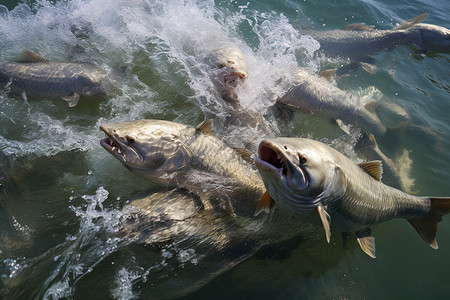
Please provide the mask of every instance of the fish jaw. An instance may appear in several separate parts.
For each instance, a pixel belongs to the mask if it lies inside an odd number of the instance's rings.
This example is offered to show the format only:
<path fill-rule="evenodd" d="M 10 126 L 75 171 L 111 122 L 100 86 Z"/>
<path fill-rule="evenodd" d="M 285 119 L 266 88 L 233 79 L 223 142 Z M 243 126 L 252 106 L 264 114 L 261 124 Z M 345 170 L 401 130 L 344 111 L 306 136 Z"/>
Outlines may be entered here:
<path fill-rule="evenodd" d="M 246 73 L 242 71 L 232 71 L 221 76 L 221 80 L 226 87 L 229 88 L 235 88 L 239 85 L 240 85 L 244 84 L 247 77 Z"/>
<path fill-rule="evenodd" d="M 115 132 L 115 131 L 108 128 L 108 124 L 100 126 L 100 130 L 106 134 L 106 137 L 100 141 L 101 146 L 107 151 L 115 157 L 121 162 L 128 167 L 133 167 L 135 168 L 137 164 L 142 163 L 143 159 L 141 155 L 136 151 L 131 148 L 126 146 L 125 144 Z"/>
<path fill-rule="evenodd" d="M 320 204 L 321 199 L 302 195 L 302 191 L 306 191 L 309 183 L 306 175 L 295 163 L 294 156 L 287 153 L 282 149 L 280 145 L 273 143 L 269 140 L 265 140 L 260 143 L 258 151 L 258 157 L 256 160 L 256 165 L 261 176 L 262 176 L 264 184 L 270 195 L 273 199 L 289 210 L 293 211 L 297 214 L 303 215 L 312 211 Z"/>
<path fill-rule="evenodd" d="M 107 137 L 100 142 L 103 147 L 125 165 L 130 170 L 152 179 L 164 181 L 166 177 L 173 177 L 192 162 L 192 154 L 189 148 L 178 138 L 181 136 L 189 136 L 193 134 L 195 129 L 189 130 L 189 127 L 176 123 L 167 121 L 144 119 L 118 123 L 114 124 L 107 124 L 100 126 L 100 130 L 106 133 Z"/>

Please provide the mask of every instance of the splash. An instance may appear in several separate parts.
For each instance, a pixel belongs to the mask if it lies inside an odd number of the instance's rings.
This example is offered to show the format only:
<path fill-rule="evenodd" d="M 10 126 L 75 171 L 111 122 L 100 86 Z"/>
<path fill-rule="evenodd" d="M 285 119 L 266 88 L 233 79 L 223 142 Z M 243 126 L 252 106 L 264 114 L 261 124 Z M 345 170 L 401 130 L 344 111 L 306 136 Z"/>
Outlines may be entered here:
<path fill-rule="evenodd" d="M 93 268 L 107 256 L 117 250 L 120 245 L 129 242 L 118 238 L 109 237 L 110 234 L 118 232 L 119 228 L 119 221 L 122 214 L 119 210 L 103 208 L 103 203 L 108 197 L 109 192 L 102 187 L 98 187 L 95 195 L 84 195 L 80 197 L 85 201 L 85 205 L 80 207 L 71 206 L 72 210 L 80 220 L 80 229 L 75 235 L 66 237 L 66 242 L 59 254 L 54 256 L 56 265 L 50 275 L 46 280 L 41 290 L 41 295 L 46 298 L 58 299 L 71 296 L 73 293 L 77 282 L 85 275 L 93 271 Z"/>

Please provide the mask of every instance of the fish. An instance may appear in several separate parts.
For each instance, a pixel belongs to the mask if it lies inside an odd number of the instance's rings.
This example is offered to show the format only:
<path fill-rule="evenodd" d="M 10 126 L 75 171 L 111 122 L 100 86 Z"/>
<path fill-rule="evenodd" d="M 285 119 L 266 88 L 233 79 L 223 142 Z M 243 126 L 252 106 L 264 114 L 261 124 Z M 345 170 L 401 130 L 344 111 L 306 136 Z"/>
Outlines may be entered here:
<path fill-rule="evenodd" d="M 369 161 L 356 164 L 340 152 L 321 142 L 312 139 L 279 137 L 272 139 L 265 139 L 259 145 L 256 165 L 267 189 L 268 194 L 263 197 L 257 207 L 256 214 L 262 211 L 270 210 L 271 206 L 276 203 L 303 219 L 313 223 L 321 223 L 325 231 L 326 238 L 329 244 L 331 237 L 331 228 L 355 234 L 359 245 L 363 251 L 371 257 L 375 259 L 375 239 L 371 232 L 371 226 L 396 218 L 403 218 L 409 221 L 422 238 L 434 249 L 438 248 L 436 237 L 439 223 L 444 215 L 450 213 L 450 197 L 428 197 L 411 195 L 389 186 L 381 182 L 382 166 L 380 161 Z"/>
<path fill-rule="evenodd" d="M 281 210 L 271 215 L 254 216 L 254 208 L 266 191 L 263 182 L 254 165 L 250 151 L 230 147 L 214 134 L 210 119 L 195 127 L 169 121 L 147 119 L 102 125 L 101 129 L 107 136 L 100 141 L 103 147 L 133 172 L 160 184 L 135 197 L 123 207 L 120 222 L 121 228 L 117 234 L 122 238 L 146 247 L 146 257 L 154 254 L 156 262 L 161 259 L 161 249 L 165 249 L 166 253 L 191 253 L 191 257 L 196 260 L 194 268 L 173 268 L 179 265 L 178 255 L 166 256 L 165 261 L 171 268 L 159 268 L 155 270 L 158 276 L 148 276 L 148 280 L 155 282 L 153 296 L 161 298 L 173 298 L 185 295 L 202 286 L 224 272 L 263 249 L 292 242 L 303 242 L 302 235 L 310 234 L 315 228 L 310 224 L 304 223 L 293 215 L 286 216 Z M 329 258 L 333 261 L 340 260 L 342 254 Z M 174 271 L 179 280 L 173 281 Z M 165 180 L 171 180 L 173 184 L 167 184 Z"/>
<path fill-rule="evenodd" d="M 106 71 L 92 64 L 82 63 L 51 62 L 42 56 L 29 50 L 24 50 L 15 62 L 0 62 L 0 86 L 15 94 L 24 94 L 28 98 L 52 98 L 50 99 L 61 98 L 68 102 L 69 107 L 73 107 L 78 104 L 80 97 L 105 98 L 113 93 L 113 83 L 109 79 Z"/>
<path fill-rule="evenodd" d="M 241 49 L 236 44 L 229 40 L 225 39 L 220 39 L 211 37 L 205 41 L 202 41 L 196 48 L 197 56 L 210 67 L 211 72 L 211 76 L 216 83 L 219 91 L 222 95 L 222 98 L 234 105 L 239 105 L 238 97 L 235 91 L 237 87 L 243 85 L 246 81 L 248 77 L 248 66 L 244 55 Z"/>
<path fill-rule="evenodd" d="M 379 147 L 373 134 L 368 135 L 363 133 L 360 136 L 354 148 L 357 152 L 362 153 L 365 157 L 367 159 L 371 161 L 381 161 L 383 168 L 383 182 L 387 183 L 391 186 L 403 191 L 411 193 L 414 184 L 414 180 L 409 177 L 409 174 L 405 174 L 398 164 L 384 154 Z M 408 151 L 404 151 L 402 158 L 407 166 L 412 164 Z"/>
<path fill-rule="evenodd" d="M 317 75 L 311 71 L 305 68 L 296 68 L 294 72 L 293 86 L 282 96 L 275 101 L 288 108 L 330 119 L 335 121 L 344 132 L 349 132 L 348 125 L 350 124 L 355 126 L 368 134 L 373 134 L 378 137 L 384 137 L 388 131 L 377 115 L 366 107 L 371 105 L 366 106 L 358 104 L 352 95 L 343 91 L 331 83 L 326 79 Z"/>
<path fill-rule="evenodd" d="M 107 135 L 100 142 L 104 149 L 115 157 L 130 170 L 147 178 L 158 185 L 170 188 L 184 188 L 200 196 L 204 206 L 212 210 L 217 209 L 217 205 L 212 203 L 207 199 L 214 198 L 221 199 L 218 203 L 228 208 L 231 213 L 239 203 L 232 204 L 233 195 L 240 197 L 244 194 L 263 193 L 265 189 L 260 177 L 250 162 L 252 153 L 243 149 L 236 149 L 227 145 L 215 135 L 211 119 L 207 120 L 196 127 L 170 121 L 151 119 L 137 120 L 101 125 L 99 129 Z M 223 191 L 228 189 L 230 191 L 223 196 Z"/>
<path fill-rule="evenodd" d="M 426 54 L 435 53 L 450 53 L 450 30 L 441 26 L 431 24 L 421 23 L 429 14 L 425 13 L 405 22 L 394 28 L 389 30 L 374 30 L 372 26 L 368 26 L 364 24 L 352 24 L 347 29 L 341 30 L 315 31 L 305 31 L 304 33 L 309 35 L 319 42 L 321 51 L 326 55 L 330 57 L 335 57 L 348 58 L 352 61 L 365 61 L 366 58 L 380 51 L 391 50 L 400 45 L 406 45 L 415 48 L 417 52 Z"/>

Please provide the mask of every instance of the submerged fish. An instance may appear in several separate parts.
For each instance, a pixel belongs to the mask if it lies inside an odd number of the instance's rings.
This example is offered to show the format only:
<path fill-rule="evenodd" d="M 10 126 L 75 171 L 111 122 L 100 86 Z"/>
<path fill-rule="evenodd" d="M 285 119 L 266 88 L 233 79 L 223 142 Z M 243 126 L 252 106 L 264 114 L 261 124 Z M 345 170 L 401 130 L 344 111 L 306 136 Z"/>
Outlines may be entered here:
<path fill-rule="evenodd" d="M 429 14 L 423 14 L 417 17 L 403 23 L 399 26 L 390 30 L 374 30 L 370 27 L 363 24 L 356 24 L 349 26 L 347 30 L 313 31 L 304 32 L 310 35 L 320 43 L 320 50 L 327 55 L 333 57 L 347 57 L 354 61 L 362 61 L 367 57 L 379 51 L 390 50 L 400 45 L 410 45 L 416 47 L 419 52 L 426 53 L 430 52 L 437 53 L 450 53 L 450 30 L 444 27 L 430 24 L 421 23 Z"/>
<path fill-rule="evenodd" d="M 391 186 L 406 192 L 410 192 L 414 181 L 408 177 L 406 178 L 402 178 L 399 166 L 391 159 L 384 154 L 379 147 L 374 136 L 371 133 L 370 135 L 362 134 L 359 138 L 355 146 L 355 150 L 363 154 L 368 160 L 373 161 L 381 161 L 383 168 L 383 174 L 384 182 Z M 404 159 L 410 160 L 408 156 L 408 152 L 406 150 Z"/>
<path fill-rule="evenodd" d="M 380 137 L 384 137 L 388 129 L 382 123 L 376 114 L 371 112 L 365 106 L 357 104 L 356 99 L 352 99 L 352 96 L 337 87 L 324 78 L 318 76 L 309 70 L 302 68 L 298 68 L 295 73 L 294 86 L 290 89 L 281 97 L 276 101 L 290 108 L 297 109 L 305 113 L 309 113 L 335 120 L 344 131 L 348 132 L 346 125 L 350 124 L 355 126 L 368 134 L 372 133 Z"/>
<path fill-rule="evenodd" d="M 450 212 L 450 198 L 424 197 L 413 196 L 381 183 L 382 170 L 380 161 L 365 162 L 357 165 L 341 153 L 322 143 L 314 140 L 301 138 L 277 138 L 262 141 L 259 146 L 259 157 L 255 162 L 270 196 L 263 197 L 257 209 L 257 213 L 271 206 L 272 199 L 301 217 L 314 222 L 321 220 L 329 243 L 331 234 L 330 227 L 346 232 L 354 232 L 362 250 L 370 256 L 375 258 L 375 238 L 371 235 L 370 227 L 394 218 L 405 218 L 410 222 L 424 240 L 437 250 L 436 232 L 443 215 Z"/>
<path fill-rule="evenodd" d="M 43 57 L 28 50 L 24 50 L 15 62 L 0 62 L 0 86 L 9 90 L 14 93 L 19 94 L 25 93 L 26 97 L 37 98 L 61 98 L 68 102 L 70 107 L 76 106 L 80 98 L 85 96 L 105 98 L 110 92 L 109 87 L 110 83 L 106 71 L 91 64 L 69 63 L 50 62 Z"/>

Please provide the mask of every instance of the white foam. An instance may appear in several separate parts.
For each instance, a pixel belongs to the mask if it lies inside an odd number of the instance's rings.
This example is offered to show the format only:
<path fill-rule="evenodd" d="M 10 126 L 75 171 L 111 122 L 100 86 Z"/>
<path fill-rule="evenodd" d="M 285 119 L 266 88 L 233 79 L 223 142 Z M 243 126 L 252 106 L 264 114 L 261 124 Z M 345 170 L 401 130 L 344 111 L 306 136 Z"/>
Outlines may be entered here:
<path fill-rule="evenodd" d="M 125 268 L 123 268 L 117 273 L 115 283 L 116 287 L 112 289 L 111 293 L 114 299 L 120 299 L 118 300 L 127 299 L 134 299 L 138 298 L 139 294 L 134 292 L 133 291 L 133 281 L 140 278 L 140 276 L 137 272 L 129 271 Z"/>

